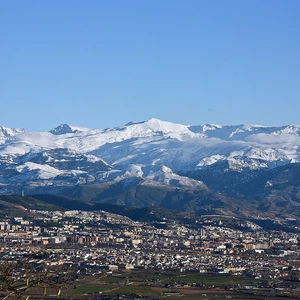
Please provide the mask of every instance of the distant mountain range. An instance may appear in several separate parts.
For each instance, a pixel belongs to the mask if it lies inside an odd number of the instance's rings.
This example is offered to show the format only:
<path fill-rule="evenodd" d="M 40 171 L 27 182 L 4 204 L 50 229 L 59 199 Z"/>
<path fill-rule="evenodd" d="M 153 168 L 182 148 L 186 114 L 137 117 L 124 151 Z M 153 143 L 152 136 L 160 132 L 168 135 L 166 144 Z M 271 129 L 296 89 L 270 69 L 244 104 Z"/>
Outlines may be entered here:
<path fill-rule="evenodd" d="M 138 207 L 155 206 L 204 213 L 219 213 L 235 215 L 249 215 L 286 217 L 287 216 L 300 217 L 300 149 L 300 126 L 292 125 L 277 127 L 270 127 L 255 125 L 236 125 L 232 126 L 206 125 L 189 126 L 167 122 L 152 118 L 144 122 L 135 123 L 131 122 L 122 127 L 103 129 L 91 129 L 63 124 L 48 132 L 29 132 L 23 129 L 0 127 L 0 194 L 59 194 L 96 203 L 107 203 Z"/>

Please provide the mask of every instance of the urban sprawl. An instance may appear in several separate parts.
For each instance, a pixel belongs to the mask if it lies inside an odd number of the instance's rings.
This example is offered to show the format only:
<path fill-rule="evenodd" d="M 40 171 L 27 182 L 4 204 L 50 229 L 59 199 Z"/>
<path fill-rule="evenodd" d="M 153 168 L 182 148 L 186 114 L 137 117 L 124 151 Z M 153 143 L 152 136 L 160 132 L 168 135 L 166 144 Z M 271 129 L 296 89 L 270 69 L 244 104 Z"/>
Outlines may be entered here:
<path fill-rule="evenodd" d="M 204 216 L 197 218 L 191 226 L 186 226 L 173 220 L 164 219 L 154 224 L 133 221 L 126 217 L 102 211 L 87 212 L 74 210 L 75 211 L 30 211 L 38 217 L 33 218 L 17 217 L 4 219 L 0 223 L 0 241 L 2 258 L 23 254 L 46 246 L 52 254 L 46 260 L 47 265 L 55 266 L 67 264 L 76 266 L 78 273 L 91 274 L 107 274 L 122 270 L 144 269 L 163 270 L 175 270 L 181 272 L 193 271 L 203 273 L 239 275 L 260 279 L 274 279 L 298 277 L 300 268 L 299 257 L 300 252 L 299 243 L 299 234 L 272 230 L 266 231 L 259 226 L 249 221 L 239 224 L 239 229 L 227 227 L 226 218 L 215 216 Z"/>

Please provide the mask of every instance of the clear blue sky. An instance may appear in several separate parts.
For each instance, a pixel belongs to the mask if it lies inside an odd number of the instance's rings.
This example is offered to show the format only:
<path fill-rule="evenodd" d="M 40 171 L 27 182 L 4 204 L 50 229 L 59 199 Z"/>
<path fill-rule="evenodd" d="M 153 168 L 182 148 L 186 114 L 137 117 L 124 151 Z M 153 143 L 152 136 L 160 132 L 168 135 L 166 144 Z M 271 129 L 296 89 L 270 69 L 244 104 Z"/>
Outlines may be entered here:
<path fill-rule="evenodd" d="M 49 130 L 62 123 L 95 128 L 103 128 L 122 125 L 130 121 L 141 121 L 153 117 L 185 124 L 237 124 L 244 123 L 270 125 L 300 124 L 300 0 L 134 0 L 104 1 L 50 0 L 46 1 L 32 0 L 0 0 L 0 125 L 11 127 L 23 127 L 29 130 Z"/>

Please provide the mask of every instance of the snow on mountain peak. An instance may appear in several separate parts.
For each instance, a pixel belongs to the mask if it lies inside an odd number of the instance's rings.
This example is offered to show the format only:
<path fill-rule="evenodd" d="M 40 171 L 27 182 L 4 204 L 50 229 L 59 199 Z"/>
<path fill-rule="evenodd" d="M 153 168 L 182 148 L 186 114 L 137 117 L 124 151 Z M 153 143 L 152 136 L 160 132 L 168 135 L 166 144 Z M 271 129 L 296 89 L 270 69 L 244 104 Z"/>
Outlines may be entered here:
<path fill-rule="evenodd" d="M 221 129 L 222 127 L 221 125 L 213 124 L 205 124 L 207 125 L 203 125 L 203 132 L 210 130 L 214 130 Z"/>
<path fill-rule="evenodd" d="M 5 142 L 6 139 L 9 139 L 13 137 L 18 134 L 26 132 L 25 129 L 19 128 L 9 128 L 4 126 L 0 126 L 0 144 L 4 142 Z"/>
<path fill-rule="evenodd" d="M 158 137 L 162 136 L 166 138 L 174 138 L 179 140 L 183 140 L 187 137 L 192 137 L 196 135 L 189 130 L 187 126 L 159 120 L 159 119 L 152 118 L 148 120 L 143 122 L 131 122 L 122 127 L 110 128 L 103 131 L 98 130 L 92 133 L 98 136 L 97 138 L 100 143 L 99 146 L 100 146 L 106 143 L 115 143 L 133 139 L 144 138 L 149 138 Z"/>
<path fill-rule="evenodd" d="M 225 164 L 236 167 L 243 168 L 254 166 L 258 168 L 275 166 L 277 162 L 283 164 L 292 161 L 300 161 L 300 127 L 295 125 L 279 127 L 269 127 L 254 125 L 229 125 L 223 126 L 212 124 L 208 125 L 190 126 L 173 123 L 153 118 L 142 122 L 132 122 L 120 127 L 104 129 L 91 129 L 63 124 L 48 132 L 25 132 L 21 130 L 0 127 L 0 159 L 8 164 L 24 164 L 19 157 L 29 157 L 38 153 L 47 153 L 50 158 L 40 159 L 32 162 L 49 165 L 60 166 L 62 172 L 68 165 L 68 169 L 77 169 L 84 164 L 85 172 L 91 172 L 95 178 L 111 178 L 112 175 L 101 173 L 113 169 L 109 166 L 114 166 L 113 174 L 128 172 L 138 178 L 159 179 L 165 183 L 182 182 L 182 185 L 187 185 L 186 179 L 176 177 L 183 172 L 203 169 L 216 163 Z"/>
<path fill-rule="evenodd" d="M 173 138 L 181 139 L 185 136 L 191 137 L 195 135 L 189 130 L 187 126 L 180 124 L 164 121 L 154 118 L 150 118 L 150 119 L 142 123 L 137 123 L 133 125 L 131 126 L 133 126 L 135 130 L 140 130 L 144 132 L 149 134 L 154 132 L 163 134 Z"/>
<path fill-rule="evenodd" d="M 88 128 L 80 127 L 67 124 L 62 124 L 50 131 L 50 132 L 55 135 L 61 135 L 69 133 L 74 133 L 85 132 L 91 130 Z"/>
<path fill-rule="evenodd" d="M 0 126 L 0 145 L 4 145 L 7 141 L 11 140 L 16 136 L 19 134 L 26 132 L 25 129 L 11 128 L 6 127 L 2 126 Z"/>
<path fill-rule="evenodd" d="M 298 125 L 289 125 L 282 127 L 283 128 L 275 133 L 277 134 L 300 134 L 300 126 Z"/>
<path fill-rule="evenodd" d="M 194 188 L 207 189 L 206 185 L 201 181 L 195 180 L 191 178 L 183 176 L 181 176 L 173 172 L 172 169 L 164 165 L 163 165 L 159 168 L 155 168 L 152 170 L 150 172 L 146 177 L 146 179 L 157 182 L 159 182 L 162 184 L 175 187 L 183 187 Z"/>

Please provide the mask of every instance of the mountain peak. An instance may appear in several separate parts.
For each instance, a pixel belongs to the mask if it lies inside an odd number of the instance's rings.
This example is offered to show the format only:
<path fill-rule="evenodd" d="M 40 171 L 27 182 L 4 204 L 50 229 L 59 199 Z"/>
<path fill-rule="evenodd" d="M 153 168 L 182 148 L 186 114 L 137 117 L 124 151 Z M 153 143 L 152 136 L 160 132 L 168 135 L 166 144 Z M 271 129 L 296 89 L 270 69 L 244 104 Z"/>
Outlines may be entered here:
<path fill-rule="evenodd" d="M 18 134 L 26 132 L 26 130 L 22 128 L 9 128 L 4 126 L 0 126 L 0 139 L 3 140 L 8 139 Z"/>
<path fill-rule="evenodd" d="M 90 130 L 90 129 L 82 127 L 75 126 L 67 124 L 62 124 L 50 131 L 50 132 L 55 135 L 61 135 L 69 133 L 75 133 L 84 132 Z"/>
<path fill-rule="evenodd" d="M 186 125 L 179 124 L 161 120 L 156 118 L 151 118 L 146 121 L 140 122 L 131 122 L 127 123 L 124 127 L 118 128 L 116 130 L 124 130 L 125 133 L 124 136 L 139 137 L 163 135 L 173 138 L 182 139 L 186 135 L 190 136 L 194 135 L 188 128 Z"/>
<path fill-rule="evenodd" d="M 161 131 L 165 133 L 172 132 L 189 132 L 189 131 L 186 125 L 182 125 L 182 124 L 165 121 L 155 118 L 151 118 L 144 122 L 144 125 L 150 128 L 154 131 Z"/>
<path fill-rule="evenodd" d="M 150 124 L 154 125 L 167 123 L 174 124 L 166 121 L 163 121 L 159 119 L 155 118 L 149 118 L 148 120 L 144 121 L 136 122 L 132 122 L 132 121 L 126 124 L 125 126 L 139 125 L 143 124 L 147 124 L 151 125 Z"/>

